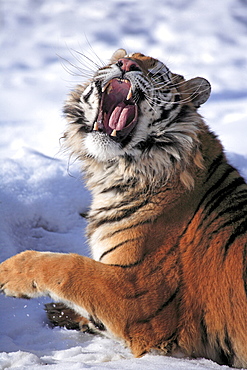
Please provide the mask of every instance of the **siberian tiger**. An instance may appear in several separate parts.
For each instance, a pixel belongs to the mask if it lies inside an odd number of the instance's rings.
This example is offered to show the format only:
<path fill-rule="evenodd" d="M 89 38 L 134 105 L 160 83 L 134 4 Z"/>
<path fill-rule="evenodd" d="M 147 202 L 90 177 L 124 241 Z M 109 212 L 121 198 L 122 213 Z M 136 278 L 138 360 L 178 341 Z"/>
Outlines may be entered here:
<path fill-rule="evenodd" d="M 49 316 L 55 316 L 58 324 L 79 326 L 84 330 L 97 330 L 104 334 L 124 340 L 135 356 L 141 356 L 154 348 L 170 354 L 178 347 L 185 355 L 193 357 L 203 356 L 219 363 L 237 367 L 247 366 L 247 185 L 236 169 L 227 162 L 220 142 L 203 121 L 196 109 L 208 99 L 210 92 L 209 81 L 199 77 L 189 80 L 171 72 L 165 65 L 156 59 L 138 53 L 128 54 L 121 48 L 112 57 L 109 64 L 97 70 L 92 79 L 74 90 L 67 101 L 64 110 L 69 124 L 64 136 L 66 145 L 81 162 L 87 184 L 92 193 L 92 204 L 87 217 L 88 222 L 87 233 L 93 259 L 74 254 L 64 254 L 45 252 L 25 251 L 2 263 L 0 276 L 1 290 L 8 295 L 22 298 L 49 295 L 60 304 L 47 306 Z M 66 310 L 67 323 L 59 319 L 61 310 Z"/>

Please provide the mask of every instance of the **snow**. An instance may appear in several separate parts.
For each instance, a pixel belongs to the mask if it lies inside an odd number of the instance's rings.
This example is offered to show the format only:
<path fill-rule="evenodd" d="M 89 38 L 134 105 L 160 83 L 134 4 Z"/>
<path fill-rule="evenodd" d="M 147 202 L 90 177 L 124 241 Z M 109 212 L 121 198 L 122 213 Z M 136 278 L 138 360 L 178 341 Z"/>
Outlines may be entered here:
<path fill-rule="evenodd" d="M 182 74 L 187 78 L 203 76 L 212 83 L 212 94 L 210 99 L 200 110 L 206 121 L 222 140 L 230 160 L 247 179 L 247 127 L 246 123 L 247 107 L 247 3 L 240 0 L 209 1 L 199 0 L 154 0 L 150 1 L 132 0 L 84 1 L 76 0 L 2 0 L 0 6 L 0 83 L 1 89 L 0 114 L 0 170 L 1 174 L 0 195 L 1 208 L 0 257 L 1 261 L 25 249 L 65 252 L 74 252 L 90 256 L 84 235 L 85 221 L 79 214 L 88 208 L 90 196 L 85 189 L 76 163 L 71 163 L 60 148 L 59 139 L 62 135 L 65 124 L 62 114 L 62 106 L 68 92 L 77 83 L 83 82 L 82 73 L 72 65 L 82 67 L 82 56 L 74 50 L 84 53 L 98 64 L 103 65 L 117 48 L 124 47 L 130 52 L 139 51 L 158 58 L 167 64 L 172 71 Z M 179 369 L 229 369 L 205 359 L 193 359 L 166 357 L 151 353 L 139 359 L 134 359 L 129 350 L 122 345 L 110 339 L 58 328 L 50 329 L 42 306 L 50 299 L 45 298 L 28 301 L 0 296 L 0 369 L 41 369 L 45 366 L 46 370 L 81 369 Z M 86 62 L 89 72 L 96 68 L 92 62 Z"/>

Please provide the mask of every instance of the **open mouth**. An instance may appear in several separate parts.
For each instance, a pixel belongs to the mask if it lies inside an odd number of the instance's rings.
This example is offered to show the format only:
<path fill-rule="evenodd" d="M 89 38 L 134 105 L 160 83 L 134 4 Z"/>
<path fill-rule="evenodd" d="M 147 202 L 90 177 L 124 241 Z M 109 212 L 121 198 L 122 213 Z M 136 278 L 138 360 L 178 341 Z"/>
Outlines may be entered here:
<path fill-rule="evenodd" d="M 102 96 L 100 104 L 98 116 L 93 128 L 94 131 L 100 131 L 105 133 L 115 140 L 121 142 L 130 134 L 136 125 L 138 117 L 138 108 L 132 97 L 131 85 L 129 81 L 125 79 L 114 78 L 105 85 L 102 90 Z"/>

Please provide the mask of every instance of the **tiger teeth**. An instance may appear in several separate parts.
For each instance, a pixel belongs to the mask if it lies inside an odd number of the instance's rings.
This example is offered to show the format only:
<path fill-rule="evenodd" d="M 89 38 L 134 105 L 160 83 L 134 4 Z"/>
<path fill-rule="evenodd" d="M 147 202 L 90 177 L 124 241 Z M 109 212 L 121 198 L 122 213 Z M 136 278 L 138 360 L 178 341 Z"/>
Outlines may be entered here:
<path fill-rule="evenodd" d="M 117 136 L 117 132 L 116 129 L 114 129 L 111 134 L 110 136 L 116 137 Z"/>
<path fill-rule="evenodd" d="M 107 84 L 102 87 L 102 93 L 104 93 L 107 88 L 109 84 L 108 82 Z"/>
<path fill-rule="evenodd" d="M 132 92 L 131 87 L 130 88 L 126 99 L 127 101 L 130 100 L 132 97 Z"/>
<path fill-rule="evenodd" d="M 108 83 L 105 83 L 107 84 L 103 86 L 102 89 L 102 93 L 104 93 L 110 84 L 111 83 L 111 79 Z"/>
<path fill-rule="evenodd" d="M 98 126 L 98 122 L 95 122 L 93 128 L 94 131 L 98 131 L 99 127 Z"/>

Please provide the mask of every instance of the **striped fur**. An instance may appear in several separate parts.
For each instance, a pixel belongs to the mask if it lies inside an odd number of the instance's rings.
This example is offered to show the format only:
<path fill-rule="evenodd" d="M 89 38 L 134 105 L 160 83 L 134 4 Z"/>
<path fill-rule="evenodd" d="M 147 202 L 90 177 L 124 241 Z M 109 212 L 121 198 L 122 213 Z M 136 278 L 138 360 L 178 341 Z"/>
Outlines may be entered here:
<path fill-rule="evenodd" d="M 86 182 L 92 193 L 92 204 L 87 216 L 88 222 L 87 233 L 93 259 L 71 254 L 57 254 L 26 251 L 6 261 L 1 265 L 0 278 L 2 288 L 5 293 L 19 297 L 25 296 L 32 297 L 47 294 L 64 304 L 47 306 L 48 316 L 56 315 L 56 324 L 66 325 L 58 317 L 65 306 L 72 308 L 69 326 L 77 325 L 85 331 L 97 331 L 126 341 L 135 356 L 140 356 L 153 348 L 172 354 L 178 348 L 187 356 L 209 358 L 219 363 L 237 367 L 247 366 L 247 261 L 247 185 L 237 171 L 227 162 L 220 142 L 205 124 L 196 109 L 206 101 L 210 93 L 210 85 L 205 79 L 197 78 L 187 81 L 182 76 L 171 73 L 167 67 L 157 60 L 137 53 L 127 55 L 121 48 L 113 56 L 109 64 L 99 69 L 89 82 L 73 91 L 67 101 L 64 109 L 69 125 L 64 136 L 65 144 L 76 158 L 81 161 Z M 16 278 L 19 270 L 23 272 L 21 282 Z M 111 121 L 115 113 L 116 132 Z M 117 109 L 107 112 L 111 103 Z M 118 118 L 117 110 L 121 111 L 122 118 Z"/>

